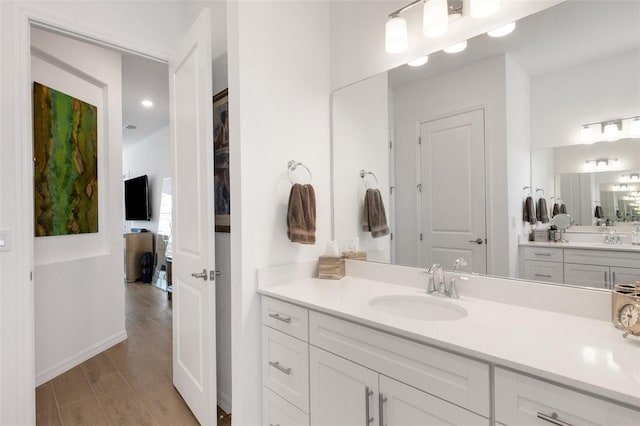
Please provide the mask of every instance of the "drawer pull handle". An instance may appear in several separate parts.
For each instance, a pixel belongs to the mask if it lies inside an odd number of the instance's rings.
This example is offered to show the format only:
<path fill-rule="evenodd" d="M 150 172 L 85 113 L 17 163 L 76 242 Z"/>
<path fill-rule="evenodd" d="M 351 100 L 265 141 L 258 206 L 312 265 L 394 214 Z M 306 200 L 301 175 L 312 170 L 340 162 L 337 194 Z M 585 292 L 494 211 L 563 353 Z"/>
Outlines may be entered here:
<path fill-rule="evenodd" d="M 371 390 L 370 390 L 369 386 L 365 386 L 365 426 L 367 426 L 372 423 L 375 419 L 372 417 L 370 417 L 370 397 L 375 393 Z"/>
<path fill-rule="evenodd" d="M 552 276 L 551 275 L 543 274 L 534 274 L 535 277 L 541 277 L 548 278 L 552 278 Z"/>
<path fill-rule="evenodd" d="M 543 413 L 539 412 L 537 414 L 537 418 L 541 419 L 558 426 L 573 426 L 570 424 L 562 421 L 558 419 L 558 413 L 554 412 L 549 416 Z"/>
<path fill-rule="evenodd" d="M 279 316 L 281 315 L 277 313 L 275 314 L 270 313 L 269 316 L 277 320 L 287 323 L 291 323 L 292 320 L 291 317 L 285 317 Z"/>
<path fill-rule="evenodd" d="M 274 361 L 270 361 L 269 364 L 270 365 L 275 368 L 288 375 L 292 374 L 291 373 L 291 368 L 286 368 L 282 366 L 281 366 L 279 361 L 273 362 Z"/>
<path fill-rule="evenodd" d="M 280 426 L 280 424 L 275 424 L 275 425 L 271 423 L 270 422 L 269 426 Z"/>
<path fill-rule="evenodd" d="M 536 256 L 544 256 L 549 257 L 553 255 L 549 253 L 539 253 L 535 252 L 537 253 L 532 253 Z"/>

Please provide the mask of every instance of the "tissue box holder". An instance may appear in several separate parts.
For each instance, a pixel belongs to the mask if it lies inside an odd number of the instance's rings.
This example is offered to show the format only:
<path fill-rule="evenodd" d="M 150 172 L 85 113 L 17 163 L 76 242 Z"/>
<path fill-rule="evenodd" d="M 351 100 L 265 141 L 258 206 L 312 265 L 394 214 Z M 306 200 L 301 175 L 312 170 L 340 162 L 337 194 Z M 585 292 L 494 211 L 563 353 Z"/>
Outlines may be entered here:
<path fill-rule="evenodd" d="M 331 256 L 320 256 L 318 264 L 318 277 L 322 279 L 330 279 L 339 280 L 345 276 L 345 262 L 343 257 Z"/>

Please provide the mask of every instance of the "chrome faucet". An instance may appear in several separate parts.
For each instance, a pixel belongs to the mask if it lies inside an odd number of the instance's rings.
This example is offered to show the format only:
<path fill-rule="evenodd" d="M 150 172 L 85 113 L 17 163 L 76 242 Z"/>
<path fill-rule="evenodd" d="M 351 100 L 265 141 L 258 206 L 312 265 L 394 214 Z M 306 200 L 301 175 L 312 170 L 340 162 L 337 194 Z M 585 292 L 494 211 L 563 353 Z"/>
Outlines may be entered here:
<path fill-rule="evenodd" d="M 440 264 L 436 263 L 431 266 L 427 272 L 428 278 L 427 294 L 431 294 L 436 296 L 447 297 L 455 299 L 459 299 L 459 296 L 456 285 L 456 277 L 454 276 L 450 277 L 448 286 L 446 283 L 444 272 Z M 455 262 L 454 267 L 454 272 L 458 272 L 461 267 L 467 266 L 467 262 L 462 258 L 458 258 Z M 459 277 L 462 279 L 466 277 Z"/>

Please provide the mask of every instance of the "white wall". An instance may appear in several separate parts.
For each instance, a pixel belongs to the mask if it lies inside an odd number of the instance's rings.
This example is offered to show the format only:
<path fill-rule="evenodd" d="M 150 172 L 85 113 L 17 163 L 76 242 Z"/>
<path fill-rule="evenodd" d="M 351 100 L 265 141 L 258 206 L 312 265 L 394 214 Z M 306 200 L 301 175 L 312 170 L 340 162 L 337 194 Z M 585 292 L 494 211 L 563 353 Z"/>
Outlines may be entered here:
<path fill-rule="evenodd" d="M 333 197 L 335 239 L 341 251 L 348 251 L 351 240 L 357 237 L 360 241 L 360 250 L 368 253 L 368 259 L 388 263 L 390 259 L 390 236 L 372 238 L 371 233 L 362 231 L 362 216 L 364 196 L 366 189 L 364 183 L 359 174 L 360 170 L 374 173 L 378 181 L 387 216 L 389 220 L 389 150 L 387 134 L 389 125 L 387 73 L 383 73 L 334 92 L 332 96 L 332 122 Z M 375 179 L 366 174 L 367 187 L 375 188 Z"/>
<path fill-rule="evenodd" d="M 171 176 L 171 153 L 169 143 L 169 127 L 166 126 L 147 137 L 123 149 L 122 159 L 123 174 L 130 178 L 137 177 L 143 175 L 148 175 L 151 206 L 151 221 L 126 221 L 127 232 L 132 228 L 145 228 L 157 235 L 163 179 Z"/>
<path fill-rule="evenodd" d="M 446 35 L 436 39 L 427 39 L 422 34 L 422 8 L 418 6 L 403 14 L 408 24 L 409 49 L 401 54 L 386 54 L 384 44 L 384 28 L 389 13 L 409 3 L 403 0 L 369 1 L 346 0 L 331 2 L 331 54 L 332 88 L 338 88 L 398 66 L 408 61 L 440 50 L 462 40 L 466 40 L 506 23 L 516 20 L 552 6 L 560 2 L 555 0 L 532 0 L 502 1 L 500 10 L 493 16 L 483 19 L 472 19 L 468 14 L 451 24 Z"/>
<path fill-rule="evenodd" d="M 114 344 L 126 338 L 124 311 L 122 216 L 122 184 L 120 171 L 122 167 L 121 116 L 121 57 L 118 53 L 39 30 L 32 30 L 32 45 L 51 57 L 32 54 L 32 76 L 33 80 L 98 106 L 98 172 L 99 232 L 95 234 L 43 237 L 35 238 L 35 313 L 36 383 L 42 383 Z"/>
<path fill-rule="evenodd" d="M 234 425 L 261 425 L 261 351 L 260 300 L 257 291 L 257 268 L 316 259 L 323 252 L 330 237 L 330 152 L 329 95 L 330 91 L 329 54 L 329 4 L 325 2 L 234 2 L 228 4 L 228 50 L 229 70 L 232 207 L 231 262 L 233 278 L 232 295 L 232 329 Z M 292 159 L 302 162 L 312 171 L 317 204 L 316 245 L 291 244 L 286 237 L 286 210 L 290 184 L 287 174 L 287 162 Z"/>
<path fill-rule="evenodd" d="M 509 269 L 502 259 L 508 257 L 507 248 L 508 236 L 506 207 L 507 203 L 507 160 L 505 112 L 505 56 L 497 56 L 395 90 L 395 110 L 396 164 L 403 166 L 395 168 L 396 210 L 403 213 L 403 221 L 396 221 L 397 245 L 397 263 L 404 265 L 419 265 L 416 250 L 417 221 L 416 170 L 417 136 L 416 123 L 478 108 L 485 108 L 485 128 L 487 191 L 487 202 L 488 273 L 496 275 L 507 275 Z"/>
<path fill-rule="evenodd" d="M 640 114 L 640 50 L 634 49 L 564 70 L 534 77 L 531 81 L 531 115 L 532 149 L 580 144 L 580 129 L 583 124 L 633 116 Z M 595 134 L 598 126 L 593 126 Z"/>
<path fill-rule="evenodd" d="M 520 240 L 526 240 L 528 229 L 526 224 L 522 220 L 522 186 L 533 186 L 532 194 L 535 194 L 535 186 L 531 184 L 530 123 L 530 79 L 527 73 L 507 55 L 505 58 L 506 112 L 505 118 L 507 142 L 508 221 L 503 228 L 508 228 L 508 259 L 509 265 L 508 276 L 519 277 L 518 246 Z M 545 195 L 550 193 L 551 188 L 547 188 Z M 542 196 L 539 192 L 536 196 Z"/>

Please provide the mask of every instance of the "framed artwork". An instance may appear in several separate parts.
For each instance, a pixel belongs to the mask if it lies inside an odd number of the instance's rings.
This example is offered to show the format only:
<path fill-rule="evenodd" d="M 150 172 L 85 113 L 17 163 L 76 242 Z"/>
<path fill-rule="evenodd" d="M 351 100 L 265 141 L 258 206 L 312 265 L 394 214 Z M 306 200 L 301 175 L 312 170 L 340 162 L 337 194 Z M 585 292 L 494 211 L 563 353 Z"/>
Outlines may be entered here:
<path fill-rule="evenodd" d="M 228 90 L 226 89 L 213 97 L 213 115 L 214 137 L 214 179 L 215 221 L 215 232 L 230 232 L 230 191 L 229 168 L 229 143 Z"/>
<path fill-rule="evenodd" d="M 36 237 L 91 233 L 98 233 L 98 228 L 97 107 L 34 81 L 33 92 L 34 198 L 34 224 Z"/>

